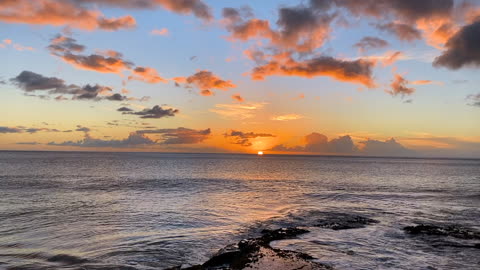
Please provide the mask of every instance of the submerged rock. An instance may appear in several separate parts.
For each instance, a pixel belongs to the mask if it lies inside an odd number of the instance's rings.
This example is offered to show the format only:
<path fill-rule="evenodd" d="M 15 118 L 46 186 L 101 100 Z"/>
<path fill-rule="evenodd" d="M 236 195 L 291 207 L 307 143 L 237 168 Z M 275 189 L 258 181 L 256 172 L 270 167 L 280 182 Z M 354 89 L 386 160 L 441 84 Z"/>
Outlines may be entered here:
<path fill-rule="evenodd" d="M 264 269 L 291 270 L 295 269 L 310 270 L 324 270 L 333 268 L 327 265 L 311 261 L 312 257 L 306 254 L 298 252 L 275 249 L 269 246 L 270 241 L 288 239 L 310 231 L 299 228 L 283 228 L 276 230 L 264 230 L 261 237 L 241 240 L 238 244 L 228 246 L 222 249 L 210 259 L 202 265 L 198 265 L 184 269 L 193 270 L 241 269 Z M 179 267 L 171 269 L 182 269 Z"/>
<path fill-rule="evenodd" d="M 378 223 L 379 221 L 369 218 L 358 215 L 346 214 L 332 214 L 332 215 L 323 220 L 318 221 L 314 226 L 318 227 L 327 228 L 335 230 L 343 230 L 350 229 L 363 228 L 367 225 Z"/>
<path fill-rule="evenodd" d="M 422 234 L 427 235 L 446 236 L 450 236 L 455 238 L 464 239 L 475 239 L 480 240 L 480 232 L 474 230 L 459 226 L 455 225 L 441 225 L 423 224 L 413 226 L 408 226 L 403 229 L 408 233 L 415 235 Z"/>
<path fill-rule="evenodd" d="M 75 264 L 79 264 L 87 262 L 88 260 L 74 256 L 65 254 L 58 254 L 47 259 L 47 261 L 51 262 L 55 262 L 72 265 Z"/>

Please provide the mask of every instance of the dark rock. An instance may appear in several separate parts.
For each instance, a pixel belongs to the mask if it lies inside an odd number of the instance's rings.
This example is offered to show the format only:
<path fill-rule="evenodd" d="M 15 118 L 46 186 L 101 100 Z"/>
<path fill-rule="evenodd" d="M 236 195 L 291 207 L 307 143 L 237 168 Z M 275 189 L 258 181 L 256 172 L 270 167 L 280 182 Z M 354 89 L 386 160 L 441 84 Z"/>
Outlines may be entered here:
<path fill-rule="evenodd" d="M 190 270 L 196 270 L 243 269 L 249 267 L 256 269 L 273 269 L 286 270 L 291 269 L 320 270 L 333 269 L 329 266 L 311 261 L 312 257 L 307 254 L 298 252 L 274 249 L 269 246 L 270 241 L 288 239 L 310 231 L 298 228 L 283 228 L 275 230 L 264 230 L 261 237 L 241 240 L 238 244 L 228 246 L 222 249 L 205 263 L 185 269 Z M 172 270 L 182 269 L 180 267 L 176 268 L 169 268 Z"/>
<path fill-rule="evenodd" d="M 350 229 L 363 228 L 367 225 L 378 223 L 378 221 L 376 220 L 365 217 L 359 215 L 343 214 L 335 214 L 323 220 L 318 221 L 315 225 L 317 227 L 327 228 L 335 230 L 341 230 Z"/>
<path fill-rule="evenodd" d="M 52 262 L 57 262 L 71 265 L 74 264 L 79 264 L 84 263 L 89 261 L 75 256 L 64 254 L 58 254 L 47 259 L 47 261 Z"/>
<path fill-rule="evenodd" d="M 137 270 L 139 269 L 129 266 L 125 266 L 107 265 L 83 265 L 78 268 L 73 269 L 76 270 Z"/>
<path fill-rule="evenodd" d="M 275 230 L 268 230 L 266 229 L 262 231 L 263 236 L 259 239 L 267 246 L 270 242 L 278 240 L 290 239 L 302 234 L 308 233 L 309 231 L 308 230 L 294 227 L 295 228 L 283 228 Z"/>
<path fill-rule="evenodd" d="M 425 235 L 448 236 L 461 239 L 480 239 L 480 232 L 479 232 L 466 228 L 455 225 L 439 225 L 423 224 L 413 226 L 408 226 L 403 229 L 409 234 L 416 235 L 421 234 Z"/>

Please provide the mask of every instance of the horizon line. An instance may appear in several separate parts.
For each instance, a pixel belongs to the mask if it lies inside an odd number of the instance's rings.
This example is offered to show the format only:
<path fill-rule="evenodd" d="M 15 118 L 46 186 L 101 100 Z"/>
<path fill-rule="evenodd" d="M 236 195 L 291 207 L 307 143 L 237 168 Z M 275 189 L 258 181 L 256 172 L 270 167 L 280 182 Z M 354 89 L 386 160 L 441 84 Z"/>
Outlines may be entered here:
<path fill-rule="evenodd" d="M 324 157 L 357 158 L 380 158 L 403 159 L 428 159 L 451 160 L 480 160 L 480 157 L 453 157 L 437 156 L 439 157 L 431 156 L 384 156 L 362 155 L 346 155 L 324 154 L 315 153 L 309 154 L 308 153 L 302 154 L 298 154 L 292 153 L 288 154 L 276 153 L 269 153 L 265 153 L 260 157 L 277 156 L 287 156 L 310 157 Z M 114 151 L 76 150 L 6 150 L 0 149 L 0 152 L 33 152 L 66 153 L 127 153 L 170 154 L 203 154 L 212 155 L 216 154 L 221 155 L 237 155 L 258 156 L 258 153 L 232 152 L 170 152 L 148 151 Z"/>

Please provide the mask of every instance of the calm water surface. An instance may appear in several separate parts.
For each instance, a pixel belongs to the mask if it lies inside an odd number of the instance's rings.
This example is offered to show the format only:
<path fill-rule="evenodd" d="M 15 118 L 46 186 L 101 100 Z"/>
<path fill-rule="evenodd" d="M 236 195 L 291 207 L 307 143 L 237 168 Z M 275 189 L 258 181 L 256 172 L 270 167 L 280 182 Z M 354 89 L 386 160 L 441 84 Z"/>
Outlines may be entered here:
<path fill-rule="evenodd" d="M 263 156 L 208 154 L 9 152 L 0 152 L 0 269 L 102 269 L 115 266 L 129 266 L 143 270 L 201 263 L 219 249 L 242 238 L 255 236 L 262 228 L 295 225 L 308 227 L 312 232 L 296 239 L 272 243 L 277 247 L 305 252 L 337 269 L 480 269 L 480 249 L 453 247 L 447 243 L 476 244 L 465 240 L 408 236 L 402 231 L 402 227 L 423 222 L 446 224 L 459 224 L 480 230 L 480 160 L 415 159 L 279 156 Z M 339 231 L 311 227 L 317 218 L 330 213 L 356 213 L 376 219 L 381 222 L 361 229 Z M 52 256 L 65 253 L 80 260 L 77 264 L 68 265 L 69 261 L 52 262 Z"/>

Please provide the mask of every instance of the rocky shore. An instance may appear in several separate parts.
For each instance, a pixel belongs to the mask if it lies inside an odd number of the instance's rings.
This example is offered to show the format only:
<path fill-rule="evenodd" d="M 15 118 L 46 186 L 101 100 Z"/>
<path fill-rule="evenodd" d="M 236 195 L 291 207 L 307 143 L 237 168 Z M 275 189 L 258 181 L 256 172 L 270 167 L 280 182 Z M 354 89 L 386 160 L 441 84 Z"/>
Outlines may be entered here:
<path fill-rule="evenodd" d="M 269 244 L 273 241 L 295 238 L 296 236 L 310 232 L 307 229 L 299 227 L 287 227 L 273 230 L 266 229 L 261 232 L 261 236 L 256 238 L 251 238 L 242 240 L 236 244 L 230 245 L 220 250 L 205 263 L 185 268 L 179 266 L 167 269 L 165 270 L 206 270 L 229 269 L 234 270 L 247 269 L 268 270 L 266 269 L 289 270 L 301 269 L 304 270 L 328 270 L 335 269 L 331 266 L 313 260 L 314 258 L 307 254 L 299 252 L 272 248 Z M 373 219 L 357 215 L 336 213 L 324 217 L 316 221 L 313 226 L 336 230 L 342 230 L 362 228 L 368 225 L 378 223 L 378 221 Z"/>
<path fill-rule="evenodd" d="M 293 238 L 299 235 L 310 232 L 308 230 L 300 228 L 282 228 L 275 230 L 264 230 L 261 237 L 242 240 L 236 244 L 228 246 L 222 249 L 204 264 L 186 268 L 176 267 L 168 269 L 175 270 L 183 269 L 194 270 L 227 269 L 270 269 L 287 270 L 291 269 L 320 270 L 333 269 L 332 267 L 316 262 L 312 261 L 313 258 L 307 254 L 298 252 L 275 249 L 269 245 L 271 241 Z"/>
<path fill-rule="evenodd" d="M 183 268 L 179 266 L 164 270 L 234 270 L 246 269 L 267 270 L 273 269 L 280 270 L 334 270 L 332 266 L 315 261 L 310 255 L 299 252 L 272 248 L 270 245 L 271 241 L 290 239 L 309 232 L 305 227 L 288 227 L 272 230 L 265 229 L 261 232 L 261 236 L 242 240 L 236 244 L 229 245 L 219 251 L 203 264 Z M 425 236 L 427 240 L 432 237 L 465 239 L 470 240 L 480 240 L 480 232 L 465 227 L 454 225 L 444 225 L 418 224 L 418 225 L 403 227 L 404 232 L 412 237 L 419 236 Z M 351 214 L 335 213 L 323 217 L 313 223 L 313 227 L 318 227 L 335 230 L 344 230 L 362 228 L 379 222 L 377 220 L 362 216 Z M 480 248 L 480 243 L 473 244 L 462 244 L 450 242 L 446 240 L 441 244 L 459 248 Z M 438 245 L 438 240 L 432 246 Z M 312 226 L 312 224 L 305 224 L 305 226 Z"/>

